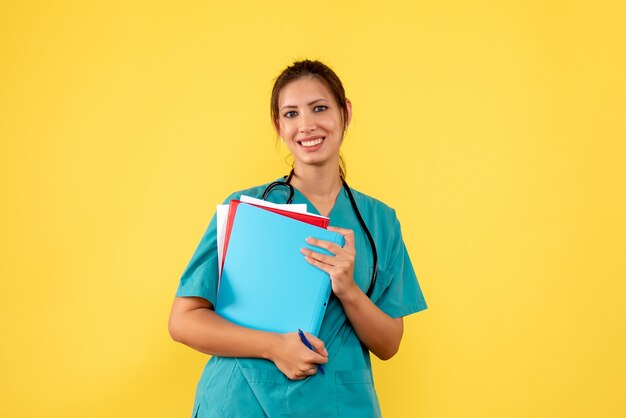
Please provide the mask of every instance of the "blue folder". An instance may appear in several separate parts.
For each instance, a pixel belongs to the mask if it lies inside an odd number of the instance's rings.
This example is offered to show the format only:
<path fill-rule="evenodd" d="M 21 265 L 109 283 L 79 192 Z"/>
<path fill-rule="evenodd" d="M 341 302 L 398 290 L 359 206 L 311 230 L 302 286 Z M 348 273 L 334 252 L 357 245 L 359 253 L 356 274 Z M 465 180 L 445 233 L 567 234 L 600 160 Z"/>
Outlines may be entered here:
<path fill-rule="evenodd" d="M 345 239 L 340 234 L 241 202 L 235 215 L 217 296 L 215 311 L 223 317 L 236 324 L 259 330 L 282 333 L 295 332 L 301 328 L 317 337 L 331 291 L 331 281 L 328 274 L 305 261 L 300 249 L 306 247 L 322 253 L 330 254 L 323 249 L 309 245 L 304 241 L 308 236 L 334 242 L 343 247 Z"/>

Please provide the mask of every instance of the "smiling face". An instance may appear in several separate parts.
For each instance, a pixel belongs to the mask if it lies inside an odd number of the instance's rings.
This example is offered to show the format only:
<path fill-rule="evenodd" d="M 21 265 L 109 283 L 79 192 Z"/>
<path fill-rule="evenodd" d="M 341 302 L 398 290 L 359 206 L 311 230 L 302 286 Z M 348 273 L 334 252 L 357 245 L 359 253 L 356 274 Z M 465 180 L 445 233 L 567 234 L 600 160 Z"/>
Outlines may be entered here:
<path fill-rule="evenodd" d="M 339 151 L 343 138 L 344 129 L 348 125 L 351 115 L 351 105 L 348 101 L 348 114 L 345 124 L 342 118 L 342 112 L 330 90 L 317 78 L 308 76 L 299 78 L 285 85 L 280 92 L 278 103 L 279 114 L 276 123 L 276 129 L 294 157 L 297 166 L 308 165 L 338 167 Z"/>

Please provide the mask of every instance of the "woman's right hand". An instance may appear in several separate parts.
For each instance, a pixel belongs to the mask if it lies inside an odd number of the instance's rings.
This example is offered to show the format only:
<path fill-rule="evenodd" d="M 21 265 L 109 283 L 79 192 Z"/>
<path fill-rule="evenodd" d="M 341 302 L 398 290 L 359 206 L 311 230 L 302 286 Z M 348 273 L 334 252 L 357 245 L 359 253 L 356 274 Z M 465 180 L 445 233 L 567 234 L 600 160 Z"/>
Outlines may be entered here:
<path fill-rule="evenodd" d="M 270 358 L 284 375 L 291 380 L 301 380 L 316 373 L 318 364 L 324 364 L 328 362 L 328 353 L 322 341 L 309 333 L 305 333 L 307 338 L 316 351 L 312 351 L 303 344 L 297 333 L 288 333 L 286 334 L 277 334 L 276 342 L 270 354 Z"/>
<path fill-rule="evenodd" d="M 303 344 L 296 332 L 283 334 L 255 330 L 236 325 L 223 318 L 214 312 L 212 304 L 205 299 L 198 297 L 176 297 L 170 315 L 169 330 L 173 339 L 206 354 L 229 357 L 239 357 L 264 358 L 273 361 L 282 373 L 292 380 L 301 380 L 317 372 L 317 364 L 325 364 L 328 360 L 328 355 L 323 342 L 309 333 L 304 333 L 316 351 L 312 351 Z"/>

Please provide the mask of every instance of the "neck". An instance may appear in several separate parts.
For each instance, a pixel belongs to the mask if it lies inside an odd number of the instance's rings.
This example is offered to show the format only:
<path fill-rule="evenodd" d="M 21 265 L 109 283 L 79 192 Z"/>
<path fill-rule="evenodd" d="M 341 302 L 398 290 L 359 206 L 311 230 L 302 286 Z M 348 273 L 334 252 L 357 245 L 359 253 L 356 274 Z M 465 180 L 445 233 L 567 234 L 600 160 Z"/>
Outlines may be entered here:
<path fill-rule="evenodd" d="M 303 194 L 309 199 L 322 200 L 334 200 L 342 186 L 342 181 L 340 177 L 338 164 L 331 167 L 322 167 L 303 165 L 295 167 L 293 177 L 291 183 Z"/>

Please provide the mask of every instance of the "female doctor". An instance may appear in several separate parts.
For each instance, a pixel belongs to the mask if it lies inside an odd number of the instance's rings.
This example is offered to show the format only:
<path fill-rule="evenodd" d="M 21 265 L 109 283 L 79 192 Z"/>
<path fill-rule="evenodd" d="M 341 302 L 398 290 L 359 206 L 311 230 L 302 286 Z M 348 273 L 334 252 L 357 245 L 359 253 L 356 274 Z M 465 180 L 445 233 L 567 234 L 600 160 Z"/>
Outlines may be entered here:
<path fill-rule="evenodd" d="M 403 317 L 427 308 L 403 241 L 395 211 L 379 201 L 347 186 L 340 149 L 352 115 L 351 102 L 347 100 L 341 81 L 329 67 L 318 61 L 302 60 L 286 68 L 276 79 L 271 98 L 271 114 L 274 127 L 294 158 L 294 169 L 286 181 L 293 187 L 293 203 L 307 203 L 310 211 L 329 217 L 332 230 L 345 236 L 344 248 L 326 241 L 308 239 L 309 244 L 328 250 L 334 257 L 303 249 L 302 258 L 330 275 L 332 292 L 318 337 L 306 335 L 315 351 L 308 349 L 296 333 L 279 334 L 253 330 L 230 323 L 214 312 L 218 277 L 216 223 L 214 216 L 181 278 L 169 319 L 169 331 L 173 339 L 211 356 L 197 387 L 193 417 L 375 417 L 381 415 L 373 381 L 369 352 L 386 361 L 398 352 L 403 332 Z M 237 198 L 242 194 L 261 198 L 268 184 L 234 193 L 226 199 Z M 277 191 L 269 194 L 267 200 L 284 204 L 285 194 Z M 318 373 L 318 365 L 323 365 L 326 374 Z"/>

